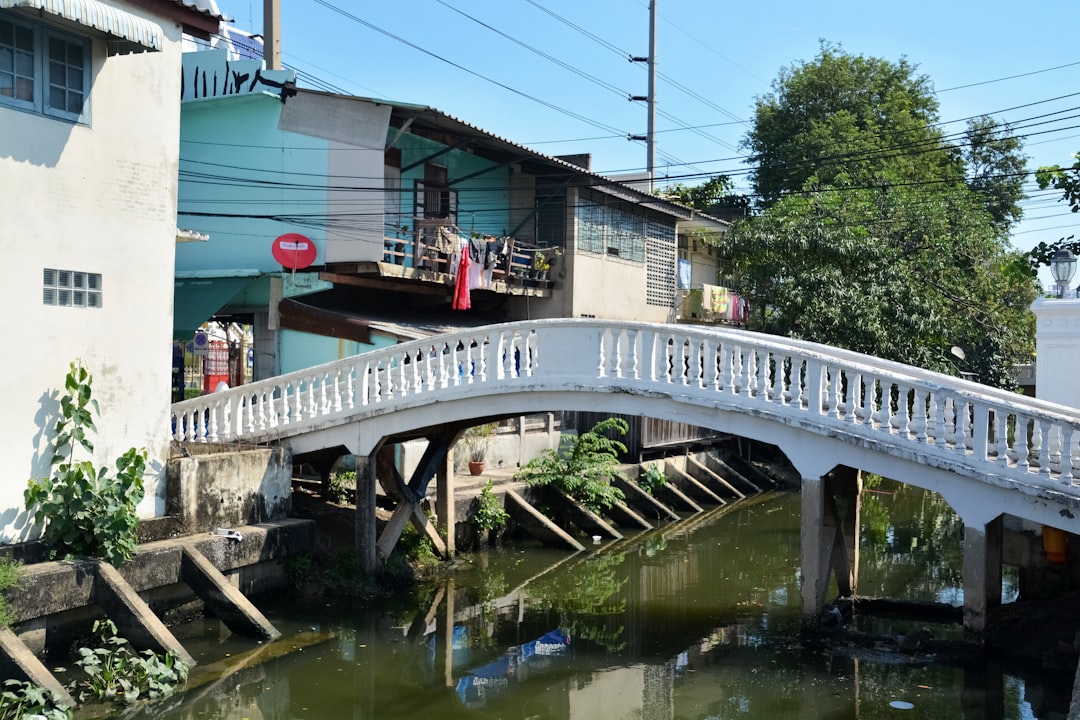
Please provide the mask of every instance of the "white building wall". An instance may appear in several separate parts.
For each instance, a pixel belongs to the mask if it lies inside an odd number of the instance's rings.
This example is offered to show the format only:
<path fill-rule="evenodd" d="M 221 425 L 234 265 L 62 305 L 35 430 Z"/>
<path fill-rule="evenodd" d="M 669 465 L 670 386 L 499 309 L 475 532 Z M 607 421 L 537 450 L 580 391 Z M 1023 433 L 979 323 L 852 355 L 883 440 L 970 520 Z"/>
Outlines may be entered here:
<path fill-rule="evenodd" d="M 573 311 L 571 317 L 592 317 L 617 320 L 635 320 L 647 322 L 667 322 L 672 308 L 648 305 L 646 296 L 646 264 L 597 254 L 578 252 L 573 259 Z"/>
<path fill-rule="evenodd" d="M 1036 396 L 1041 399 L 1080 409 L 1080 373 L 1076 372 L 1080 360 L 1080 299 L 1041 298 L 1031 305 L 1037 320 L 1035 378 Z"/>
<path fill-rule="evenodd" d="M 0 216 L 0 249 L 7 269 L 0 296 L 9 323 L 7 348 L 1 362 L 5 384 L 5 413 L 0 443 L 0 543 L 34 536 L 22 508 L 26 480 L 48 474 L 53 424 L 69 363 L 78 357 L 94 377 L 94 395 L 100 405 L 95 463 L 109 465 L 130 446 L 149 450 L 147 496 L 138 508 L 142 517 L 164 514 L 164 467 L 169 447 L 170 359 L 180 100 L 180 27 L 121 2 L 111 4 L 164 25 L 164 51 L 107 57 L 104 37 L 86 32 L 93 39 L 89 126 L 77 125 L 0 106 L 0 183 L 4 190 Z M 42 297 L 44 267 L 102 274 L 102 309 L 45 306 Z"/>

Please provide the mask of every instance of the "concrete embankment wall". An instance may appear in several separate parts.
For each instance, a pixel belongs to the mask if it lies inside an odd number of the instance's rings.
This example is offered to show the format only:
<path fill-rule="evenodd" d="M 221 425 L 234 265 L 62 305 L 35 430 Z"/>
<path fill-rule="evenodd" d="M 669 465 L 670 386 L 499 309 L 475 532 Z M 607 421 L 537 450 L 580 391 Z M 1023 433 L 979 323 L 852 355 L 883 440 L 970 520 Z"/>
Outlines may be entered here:
<path fill-rule="evenodd" d="M 102 607 L 113 593 L 108 583 L 120 584 L 138 609 L 131 623 L 140 624 L 139 611 L 147 623 L 186 618 L 217 602 L 219 610 L 228 610 L 227 606 L 246 606 L 244 596 L 277 590 L 290 582 L 283 560 L 313 550 L 316 530 L 312 521 L 287 518 L 292 508 L 292 457 L 287 448 L 252 447 L 240 449 L 227 445 L 193 444 L 175 447 L 167 466 L 167 516 L 140 523 L 140 544 L 134 557 L 115 574 L 92 560 L 42 562 L 49 551 L 39 542 L 0 547 L 0 556 L 26 561 L 17 587 L 9 595 L 14 614 L 16 636 L 33 653 L 40 654 L 51 646 L 61 646 L 86 633 L 92 620 L 106 615 Z M 103 574 L 111 579 L 103 584 Z"/>

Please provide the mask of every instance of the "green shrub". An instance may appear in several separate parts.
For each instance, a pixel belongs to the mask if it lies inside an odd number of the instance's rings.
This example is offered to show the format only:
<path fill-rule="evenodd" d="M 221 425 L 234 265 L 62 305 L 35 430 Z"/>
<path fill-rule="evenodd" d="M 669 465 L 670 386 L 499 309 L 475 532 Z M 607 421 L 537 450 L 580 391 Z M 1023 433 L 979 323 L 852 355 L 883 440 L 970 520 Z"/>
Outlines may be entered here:
<path fill-rule="evenodd" d="M 559 450 L 547 449 L 539 456 L 531 460 L 516 473 L 515 478 L 524 479 L 530 488 L 549 486 L 557 488 L 595 512 L 601 512 L 624 500 L 624 493 L 609 482 L 612 477 L 622 477 L 619 468 L 619 453 L 626 453 L 626 446 L 619 441 L 608 437 L 605 433 L 612 430 L 625 435 L 629 425 L 621 418 L 609 418 L 594 425 L 592 429 L 579 435 L 562 435 Z"/>
<path fill-rule="evenodd" d="M 637 481 L 638 485 L 649 494 L 653 494 L 659 489 L 665 485 L 667 480 L 665 473 L 657 465 L 648 465 L 639 475 Z"/>
<path fill-rule="evenodd" d="M 330 500 L 337 503 L 352 502 L 355 500 L 356 487 L 356 472 L 352 470 L 334 472 L 331 474 L 327 493 Z"/>
<path fill-rule="evenodd" d="M 470 520 L 479 532 L 486 532 L 503 528 L 508 520 L 509 516 L 497 496 L 492 492 L 493 482 L 489 479 L 479 495 L 473 502 L 471 509 Z"/>
<path fill-rule="evenodd" d="M 107 468 L 96 469 L 90 460 L 75 461 L 79 449 L 92 455 L 95 449 L 89 435 L 96 432 L 94 417 L 99 411 L 97 401 L 92 399 L 92 378 L 85 368 L 72 361 L 65 383 L 65 394 L 60 397 L 60 413 L 54 429 L 54 449 L 51 462 L 53 477 L 29 481 L 24 494 L 25 506 L 39 525 L 44 524 L 43 538 L 52 557 L 88 556 L 101 558 L 118 566 L 129 560 L 136 548 L 138 519 L 134 509 L 144 496 L 142 479 L 147 459 L 146 451 L 131 448 L 116 460 L 115 476 L 110 477 Z"/>

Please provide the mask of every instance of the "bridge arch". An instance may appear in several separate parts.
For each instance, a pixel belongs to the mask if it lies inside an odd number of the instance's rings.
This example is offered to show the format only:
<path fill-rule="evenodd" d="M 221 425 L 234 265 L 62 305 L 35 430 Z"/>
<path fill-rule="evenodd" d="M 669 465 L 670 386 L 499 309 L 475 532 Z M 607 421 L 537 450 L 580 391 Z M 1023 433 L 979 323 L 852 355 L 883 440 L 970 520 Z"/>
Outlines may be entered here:
<path fill-rule="evenodd" d="M 1080 534 L 1080 488 L 1074 475 L 1080 466 L 1080 415 L 1070 409 L 952 377 L 824 345 L 733 329 L 576 319 L 558 319 L 493 325 L 409 342 L 173 405 L 174 438 L 179 441 L 254 441 L 283 443 L 299 453 L 342 445 L 361 457 L 372 454 L 387 438 L 421 437 L 483 418 L 552 410 L 596 411 L 680 421 L 780 446 L 804 478 L 804 511 L 821 502 L 822 478 L 839 466 L 870 471 L 937 492 L 956 510 L 970 531 L 965 542 L 986 545 L 986 530 L 1006 514 Z M 807 547 L 822 537 L 804 530 L 803 565 L 812 561 Z"/>

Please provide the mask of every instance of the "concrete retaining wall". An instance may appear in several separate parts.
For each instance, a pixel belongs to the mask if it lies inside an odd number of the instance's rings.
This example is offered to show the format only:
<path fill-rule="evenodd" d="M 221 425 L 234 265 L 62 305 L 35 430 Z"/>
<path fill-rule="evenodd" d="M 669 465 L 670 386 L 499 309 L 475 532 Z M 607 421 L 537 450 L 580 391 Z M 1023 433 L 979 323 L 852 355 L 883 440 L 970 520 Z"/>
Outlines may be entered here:
<path fill-rule="evenodd" d="M 171 459 L 167 466 L 167 513 L 178 518 L 185 532 L 194 533 L 284 519 L 291 510 L 292 457 L 288 449 L 283 447 L 259 448 L 237 451 L 231 446 L 218 447 L 202 444 L 184 445 L 185 457 Z"/>

